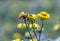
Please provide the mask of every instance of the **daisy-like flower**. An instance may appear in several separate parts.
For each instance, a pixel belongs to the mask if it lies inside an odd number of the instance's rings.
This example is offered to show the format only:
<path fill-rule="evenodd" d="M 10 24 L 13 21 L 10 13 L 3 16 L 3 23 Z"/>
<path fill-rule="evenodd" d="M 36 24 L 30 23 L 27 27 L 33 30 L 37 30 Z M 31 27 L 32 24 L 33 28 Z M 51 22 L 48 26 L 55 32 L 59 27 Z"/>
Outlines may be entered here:
<path fill-rule="evenodd" d="M 20 34 L 18 33 L 14 33 L 13 36 L 13 38 L 18 39 L 16 38 L 20 38 Z"/>
<path fill-rule="evenodd" d="M 46 13 L 48 12 L 43 11 L 39 13 L 38 16 L 41 20 L 46 20 L 50 18 L 50 14 Z"/>
<path fill-rule="evenodd" d="M 30 41 L 36 41 L 36 39 L 32 39 L 34 40 L 30 39 Z"/>
<path fill-rule="evenodd" d="M 27 16 L 27 20 L 33 22 L 36 20 L 36 15 L 34 14 L 29 15 Z"/>
<path fill-rule="evenodd" d="M 27 16 L 28 15 L 24 12 L 22 12 L 19 14 L 19 18 L 21 18 L 25 19 Z"/>
<path fill-rule="evenodd" d="M 24 23 L 20 23 L 16 26 L 20 29 L 22 29 L 26 28 L 26 24 Z"/>
<path fill-rule="evenodd" d="M 37 24 L 33 23 L 34 24 L 30 24 L 29 27 L 35 29 L 37 29 L 39 26 Z"/>

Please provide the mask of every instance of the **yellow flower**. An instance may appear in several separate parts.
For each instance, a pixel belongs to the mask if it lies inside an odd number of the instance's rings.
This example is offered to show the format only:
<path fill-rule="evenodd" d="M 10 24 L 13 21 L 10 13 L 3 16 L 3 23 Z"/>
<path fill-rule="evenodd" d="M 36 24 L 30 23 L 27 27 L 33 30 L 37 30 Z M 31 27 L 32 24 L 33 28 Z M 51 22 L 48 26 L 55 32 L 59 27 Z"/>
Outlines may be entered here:
<path fill-rule="evenodd" d="M 32 28 L 37 29 L 38 27 L 38 25 L 34 23 L 32 24 L 30 24 L 29 27 Z"/>
<path fill-rule="evenodd" d="M 26 28 L 26 24 L 25 23 L 21 23 L 16 26 L 20 29 Z"/>
<path fill-rule="evenodd" d="M 26 18 L 27 16 L 28 15 L 24 12 L 22 12 L 19 14 L 19 18 Z"/>
<path fill-rule="evenodd" d="M 36 41 L 36 39 L 33 39 L 33 41 Z M 32 39 L 29 40 L 32 41 Z"/>
<path fill-rule="evenodd" d="M 60 29 L 60 25 L 59 24 L 55 24 L 53 28 L 54 31 L 56 31 Z"/>
<path fill-rule="evenodd" d="M 17 39 L 11 41 L 21 41 L 19 38 Z"/>
<path fill-rule="evenodd" d="M 40 19 L 45 20 L 49 19 L 50 18 L 50 14 L 49 14 L 46 12 L 43 11 L 39 13 L 38 16 Z"/>
<path fill-rule="evenodd" d="M 33 22 L 36 20 L 36 15 L 34 14 L 29 15 L 27 16 L 27 20 Z"/>
<path fill-rule="evenodd" d="M 20 38 L 20 34 L 18 33 L 14 33 L 13 36 L 13 38 L 18 39 L 16 38 Z"/>

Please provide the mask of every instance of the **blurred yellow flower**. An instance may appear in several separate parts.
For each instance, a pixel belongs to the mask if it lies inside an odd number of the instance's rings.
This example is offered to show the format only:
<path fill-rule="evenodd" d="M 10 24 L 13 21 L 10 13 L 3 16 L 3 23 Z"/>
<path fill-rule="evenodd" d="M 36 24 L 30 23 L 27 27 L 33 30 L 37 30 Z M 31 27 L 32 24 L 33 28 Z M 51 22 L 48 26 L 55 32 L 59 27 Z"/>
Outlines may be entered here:
<path fill-rule="evenodd" d="M 26 28 L 26 24 L 25 23 L 21 23 L 16 26 L 20 29 Z"/>
<path fill-rule="evenodd" d="M 20 38 L 20 34 L 18 33 L 14 33 L 13 36 L 13 38 L 18 39 L 16 38 Z"/>
<path fill-rule="evenodd" d="M 32 28 L 37 29 L 38 27 L 38 25 L 34 23 L 32 24 L 30 24 L 29 27 Z"/>
<path fill-rule="evenodd" d="M 46 13 L 48 12 L 43 11 L 41 12 L 37 15 L 40 19 L 45 20 L 46 20 L 50 18 L 50 14 Z"/>
<path fill-rule="evenodd" d="M 60 29 L 59 25 L 60 26 L 59 24 L 55 24 L 57 25 L 54 25 L 53 30 L 56 31 Z"/>
<path fill-rule="evenodd" d="M 36 41 L 36 39 L 33 39 L 33 41 Z M 29 40 L 32 41 L 32 39 Z"/>
<path fill-rule="evenodd" d="M 22 12 L 19 14 L 19 18 L 26 18 L 27 16 L 28 15 L 24 12 Z"/>
<path fill-rule="evenodd" d="M 33 22 L 36 20 L 36 15 L 34 14 L 29 15 L 27 16 L 27 20 Z"/>
<path fill-rule="evenodd" d="M 11 41 L 21 41 L 19 38 L 17 39 Z"/>

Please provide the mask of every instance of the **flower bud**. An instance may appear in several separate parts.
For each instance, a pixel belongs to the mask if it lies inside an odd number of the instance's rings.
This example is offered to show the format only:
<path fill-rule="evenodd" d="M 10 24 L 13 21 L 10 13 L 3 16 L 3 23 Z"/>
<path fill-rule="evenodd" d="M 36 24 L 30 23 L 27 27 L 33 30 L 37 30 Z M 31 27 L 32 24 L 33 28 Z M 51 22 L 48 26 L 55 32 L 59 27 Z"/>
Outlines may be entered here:
<path fill-rule="evenodd" d="M 28 21 L 33 22 L 36 20 L 36 15 L 34 14 L 30 14 L 32 15 L 28 15 L 27 18 Z"/>
<path fill-rule="evenodd" d="M 20 29 L 22 29 L 26 28 L 26 24 L 24 23 L 20 23 L 16 26 Z"/>
<path fill-rule="evenodd" d="M 37 29 L 39 26 L 37 24 L 33 23 L 34 24 L 30 24 L 29 27 L 35 29 Z"/>

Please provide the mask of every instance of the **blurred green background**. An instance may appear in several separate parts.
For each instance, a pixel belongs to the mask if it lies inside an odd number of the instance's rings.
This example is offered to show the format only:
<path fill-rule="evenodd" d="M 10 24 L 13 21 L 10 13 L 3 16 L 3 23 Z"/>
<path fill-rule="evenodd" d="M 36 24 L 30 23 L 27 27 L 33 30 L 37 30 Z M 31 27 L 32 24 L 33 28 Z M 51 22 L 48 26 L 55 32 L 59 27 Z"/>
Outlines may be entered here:
<path fill-rule="evenodd" d="M 60 23 L 60 0 L 0 0 L 0 41 L 10 41 L 14 38 L 12 38 L 12 34 L 18 31 L 17 26 L 18 23 L 21 22 L 22 22 L 22 20 L 20 21 L 18 18 L 19 13 L 23 11 L 29 14 L 37 14 L 42 11 L 44 11 L 48 12 L 51 16 L 52 17 L 48 20 L 44 22 L 44 26 L 45 30 L 44 31 L 48 38 L 57 39 L 55 38 L 60 37 L 60 25 L 59 27 Z M 37 23 L 41 22 L 37 20 L 38 22 Z M 54 29 L 57 28 L 57 30 Z"/>

